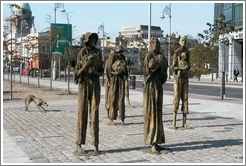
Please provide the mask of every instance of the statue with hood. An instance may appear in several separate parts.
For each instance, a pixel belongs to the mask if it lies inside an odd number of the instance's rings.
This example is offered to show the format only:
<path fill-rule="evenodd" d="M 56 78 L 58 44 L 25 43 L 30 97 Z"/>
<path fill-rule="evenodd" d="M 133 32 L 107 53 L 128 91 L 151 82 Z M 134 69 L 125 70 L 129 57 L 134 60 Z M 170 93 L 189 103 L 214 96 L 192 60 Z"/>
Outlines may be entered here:
<path fill-rule="evenodd" d="M 110 120 L 110 124 L 112 125 L 116 124 L 113 121 L 117 119 L 118 113 L 123 125 L 124 125 L 125 113 L 125 82 L 128 78 L 128 74 L 125 55 L 122 53 L 126 50 L 124 50 L 123 46 L 119 45 L 117 45 L 114 50 L 110 55 L 107 60 L 105 64 L 105 70 L 107 83 L 107 87 L 105 90 L 106 97 L 105 102 L 105 106 L 108 113 L 108 117 Z"/>
<path fill-rule="evenodd" d="M 76 150 L 78 154 L 83 154 L 88 153 L 80 146 L 86 143 L 86 137 L 87 123 L 89 120 L 90 124 L 91 142 L 94 146 L 94 154 L 99 154 L 98 146 L 99 142 L 99 114 L 100 94 L 101 90 L 99 77 L 102 76 L 104 70 L 103 67 L 102 55 L 100 50 L 95 47 L 97 43 L 98 39 L 98 35 L 95 33 L 86 32 L 85 37 L 85 45 L 79 52 L 77 58 L 77 63 L 75 69 L 75 83 L 79 85 L 78 100 L 78 117 L 77 121 L 76 144 Z"/>

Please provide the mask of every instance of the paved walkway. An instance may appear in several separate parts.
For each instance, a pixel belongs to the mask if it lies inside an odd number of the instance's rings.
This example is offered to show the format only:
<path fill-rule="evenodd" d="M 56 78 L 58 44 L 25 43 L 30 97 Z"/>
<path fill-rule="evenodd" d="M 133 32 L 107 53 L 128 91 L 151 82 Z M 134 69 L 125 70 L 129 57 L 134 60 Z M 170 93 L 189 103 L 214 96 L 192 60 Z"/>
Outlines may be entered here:
<path fill-rule="evenodd" d="M 2 132 L 3 138 L 3 164 L 12 163 L 132 163 L 161 163 L 165 164 L 172 163 L 178 164 L 193 163 L 224 163 L 245 164 L 244 143 L 244 105 L 243 100 L 235 99 L 231 99 L 221 100 L 220 97 L 213 97 L 191 94 L 189 98 L 189 107 L 188 124 L 193 128 L 188 130 L 171 129 L 172 117 L 172 94 L 164 92 L 163 111 L 163 119 L 166 141 L 166 143 L 161 146 L 170 148 L 172 152 L 165 154 L 155 155 L 147 153 L 144 151 L 148 146 L 144 146 L 143 139 L 142 91 L 138 89 L 130 89 L 130 99 L 132 106 L 126 108 L 126 126 L 120 126 L 120 120 L 116 121 L 117 125 L 109 125 L 109 121 L 106 115 L 106 111 L 104 107 L 104 100 L 105 90 L 103 85 L 101 89 L 100 118 L 100 137 L 99 149 L 102 153 L 97 156 L 88 155 L 82 156 L 78 156 L 74 153 L 75 147 L 75 138 L 77 115 L 77 100 L 58 100 L 49 101 L 49 108 L 50 112 L 44 113 L 39 112 L 35 105 L 30 105 L 30 109 L 35 111 L 23 114 L 23 101 L 17 100 L 11 100 L 3 101 L 3 119 L 2 124 L 3 128 Z M 52 81 L 52 87 L 55 89 L 66 90 L 68 87 L 68 82 Z M 90 130 L 88 127 L 85 149 L 92 151 L 93 147 L 90 143 Z M 50 87 L 50 79 L 40 79 L 40 85 Z M 70 83 L 70 91 L 77 94 L 77 85 Z M 182 125 L 182 116 L 179 111 L 177 119 L 178 126 Z M 29 77 L 30 84 L 37 84 L 37 79 Z M 230 83 L 230 86 L 235 86 L 243 90 L 243 86 L 238 84 Z M 22 83 L 27 83 L 27 76 L 22 76 Z M 206 86 L 206 81 L 201 82 Z"/>

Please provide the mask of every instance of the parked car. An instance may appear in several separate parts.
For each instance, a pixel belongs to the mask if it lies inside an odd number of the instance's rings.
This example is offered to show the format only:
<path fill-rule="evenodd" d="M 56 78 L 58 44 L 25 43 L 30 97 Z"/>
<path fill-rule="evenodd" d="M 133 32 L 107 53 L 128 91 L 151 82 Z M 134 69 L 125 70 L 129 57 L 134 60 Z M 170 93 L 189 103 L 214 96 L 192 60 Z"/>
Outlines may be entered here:
<path fill-rule="evenodd" d="M 27 69 L 23 69 L 21 75 L 28 76 L 26 75 L 30 74 L 30 70 L 26 68 Z"/>
<path fill-rule="evenodd" d="M 27 69 L 23 69 L 22 74 L 23 75 L 27 76 L 28 75 L 33 77 L 37 77 L 39 75 L 41 77 L 50 77 L 50 73 L 51 75 L 50 70 L 51 69 L 39 69 L 39 70 L 35 68 L 34 70 L 34 68 L 30 70 L 26 68 Z M 34 73 L 35 70 L 36 73 Z"/>
<path fill-rule="evenodd" d="M 20 67 L 19 66 L 15 66 L 14 68 L 13 66 L 13 72 L 19 72 L 20 71 Z"/>
<path fill-rule="evenodd" d="M 38 73 L 41 78 L 41 76 L 44 77 L 50 77 L 50 69 L 40 69 L 40 73 L 39 70 L 36 70 L 36 75 L 38 75 Z"/>

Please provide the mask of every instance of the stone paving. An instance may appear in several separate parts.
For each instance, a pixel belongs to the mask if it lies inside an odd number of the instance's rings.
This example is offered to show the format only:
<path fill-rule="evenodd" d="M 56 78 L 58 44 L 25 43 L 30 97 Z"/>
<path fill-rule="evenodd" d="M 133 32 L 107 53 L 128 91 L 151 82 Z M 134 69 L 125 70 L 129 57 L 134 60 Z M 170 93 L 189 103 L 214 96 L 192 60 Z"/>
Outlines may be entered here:
<path fill-rule="evenodd" d="M 106 111 L 104 107 L 104 96 L 101 97 L 100 110 L 99 149 L 101 152 L 98 156 L 88 155 L 83 155 L 79 156 L 74 153 L 75 149 L 75 137 L 77 117 L 77 100 L 69 100 L 49 101 L 49 107 L 46 108 L 51 111 L 45 113 L 39 112 L 38 108 L 32 103 L 29 108 L 32 111 L 24 113 L 24 102 L 21 100 L 7 100 L 3 101 L 3 127 L 10 136 L 23 150 L 29 158 L 31 163 L 161 163 L 165 164 L 170 163 L 179 163 L 183 164 L 188 163 L 232 163 L 241 164 L 244 162 L 243 137 L 244 128 L 243 127 L 243 121 L 238 119 L 225 117 L 213 116 L 207 112 L 195 111 L 191 111 L 188 117 L 188 123 L 193 129 L 182 130 L 178 129 L 177 130 L 171 129 L 172 117 L 172 110 L 164 105 L 163 112 L 163 119 L 166 141 L 162 146 L 172 149 L 170 153 L 157 155 L 147 153 L 143 150 L 149 146 L 145 146 L 143 142 L 143 122 L 142 103 L 138 102 L 132 102 L 133 107 L 126 107 L 126 113 L 125 126 L 120 125 L 120 120 L 116 121 L 117 125 L 109 125 L 109 120 L 106 116 Z M 93 150 L 93 146 L 90 143 L 90 129 L 88 125 L 86 145 L 82 146 L 87 150 Z M 180 126 L 182 122 L 182 115 L 178 113 L 177 121 L 177 125 Z"/>

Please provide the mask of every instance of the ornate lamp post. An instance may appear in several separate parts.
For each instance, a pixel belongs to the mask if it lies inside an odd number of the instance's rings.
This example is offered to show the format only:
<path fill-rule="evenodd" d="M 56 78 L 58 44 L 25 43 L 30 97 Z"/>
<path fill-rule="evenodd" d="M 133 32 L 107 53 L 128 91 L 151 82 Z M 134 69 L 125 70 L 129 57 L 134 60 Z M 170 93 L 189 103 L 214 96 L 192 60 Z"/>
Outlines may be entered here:
<path fill-rule="evenodd" d="M 56 23 L 56 13 L 57 9 L 63 8 L 62 9 L 58 11 L 63 12 L 65 12 L 64 5 L 63 3 L 55 3 L 54 10 L 54 23 Z M 55 81 L 56 77 L 56 59 L 54 54 L 53 68 L 53 78 Z M 60 77 L 60 70 L 59 72 L 59 79 Z M 60 62 L 59 65 L 60 67 Z M 51 68 L 52 70 L 52 65 Z M 60 59 L 60 56 L 59 57 Z"/>
<path fill-rule="evenodd" d="M 13 45 L 12 40 L 12 32 L 13 34 L 12 30 L 13 32 L 13 26 L 12 28 L 13 24 L 12 26 L 13 22 L 13 19 L 12 21 L 13 14 L 11 14 L 10 29 L 11 36 L 10 38 L 11 42 L 10 57 L 10 100 L 12 100 L 12 84 L 13 86 L 12 77 L 13 72 L 12 63 L 13 50 L 12 43 Z M 12 10 L 14 9 L 11 9 L 15 6 L 14 4 L 10 4 L 10 10 L 11 8 L 10 12 L 13 13 Z"/>
<path fill-rule="evenodd" d="M 103 33 L 103 39 L 102 52 L 102 60 L 105 61 L 104 52 L 104 43 L 106 32 L 105 34 L 104 27 L 104 23 L 98 27 L 98 34 L 99 34 L 101 30 Z M 104 74 L 103 72 L 102 79 L 102 87 L 104 84 Z"/>
<path fill-rule="evenodd" d="M 61 8 L 62 6 L 62 10 L 59 11 L 64 12 L 65 12 L 64 5 L 63 3 L 55 3 L 54 10 L 54 23 L 56 23 L 56 13 L 57 9 Z"/>
<path fill-rule="evenodd" d="M 26 28 L 28 28 L 28 22 L 25 20 L 24 19 L 21 23 L 21 57 L 23 54 L 23 43 L 22 39 L 23 35 L 23 27 Z M 21 62 L 20 69 L 20 82 L 21 84 L 21 80 L 22 68 L 22 64 Z"/>
<path fill-rule="evenodd" d="M 169 28 L 168 43 L 168 66 L 169 64 L 168 73 L 168 77 L 170 80 L 170 65 L 171 61 L 170 63 L 171 59 L 171 2 L 168 7 L 167 5 L 164 9 L 163 8 L 161 19 L 164 19 L 165 18 L 164 14 L 168 15 L 169 17 Z"/>

